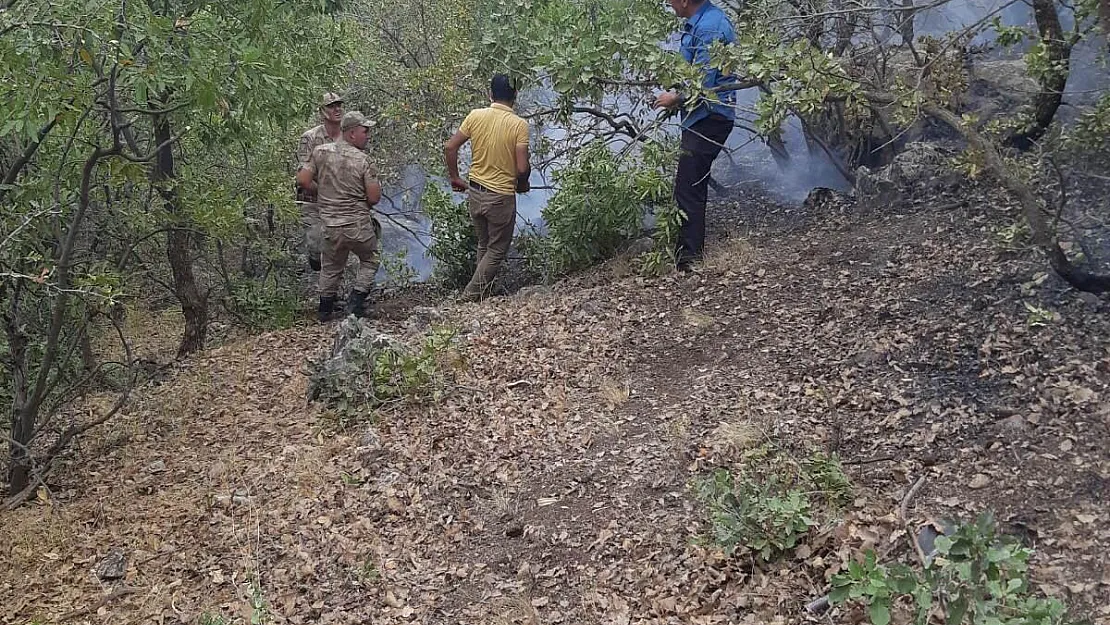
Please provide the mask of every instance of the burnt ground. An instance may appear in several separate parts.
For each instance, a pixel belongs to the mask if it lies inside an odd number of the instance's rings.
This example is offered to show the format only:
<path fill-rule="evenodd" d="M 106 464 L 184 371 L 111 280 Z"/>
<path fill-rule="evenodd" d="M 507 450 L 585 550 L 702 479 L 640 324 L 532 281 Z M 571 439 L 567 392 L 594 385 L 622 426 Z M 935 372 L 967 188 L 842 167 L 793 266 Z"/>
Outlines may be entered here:
<path fill-rule="evenodd" d="M 203 614 L 241 623 L 717 623 L 857 622 L 861 615 L 838 608 L 822 618 L 805 615 L 803 605 L 826 591 L 826 579 L 867 546 L 893 559 L 909 558 L 897 513 L 910 486 L 924 477 L 924 485 L 907 505 L 911 524 L 993 510 L 1003 529 L 1034 545 L 1033 584 L 1098 623 L 1110 623 L 1110 573 L 1105 556 L 1110 540 L 1110 330 L 1106 300 L 1070 291 L 1020 242 L 999 235 L 1016 217 L 1003 201 L 978 188 L 912 205 L 858 211 L 836 195 L 802 208 L 778 206 L 748 188 L 715 206 L 716 247 L 698 272 L 651 278 L 636 277 L 622 259 L 552 287 L 476 305 L 445 305 L 440 310 L 461 332 L 460 356 L 434 400 L 390 406 L 353 424 L 305 401 L 304 359 L 327 348 L 331 329 L 307 326 L 240 340 L 194 357 L 160 385 L 142 389 L 124 416 L 82 444 L 41 499 L 0 519 L 0 618 L 6 623 L 199 623 Z M 765 566 L 705 544 L 705 513 L 689 486 L 698 477 L 738 461 L 746 441 L 742 431 L 801 454 L 814 447 L 839 454 L 855 487 L 855 501 L 792 556 Z M 93 570 L 114 548 L 128 555 L 124 579 L 100 582 Z M 376 322 L 386 331 L 406 334 L 405 305 L 395 305 Z"/>

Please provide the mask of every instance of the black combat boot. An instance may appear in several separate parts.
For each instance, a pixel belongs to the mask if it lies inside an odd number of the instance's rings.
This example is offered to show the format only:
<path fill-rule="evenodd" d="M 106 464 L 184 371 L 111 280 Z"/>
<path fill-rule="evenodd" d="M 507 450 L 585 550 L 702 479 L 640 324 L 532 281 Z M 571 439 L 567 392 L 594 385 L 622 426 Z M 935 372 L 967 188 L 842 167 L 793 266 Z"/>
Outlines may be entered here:
<path fill-rule="evenodd" d="M 353 290 L 348 299 L 348 312 L 359 318 L 365 318 L 368 316 L 367 305 L 368 293 L 363 291 Z"/>
<path fill-rule="evenodd" d="M 329 297 L 319 297 L 318 320 L 321 323 L 325 323 L 332 320 L 334 318 L 335 306 L 335 299 L 334 295 Z"/>

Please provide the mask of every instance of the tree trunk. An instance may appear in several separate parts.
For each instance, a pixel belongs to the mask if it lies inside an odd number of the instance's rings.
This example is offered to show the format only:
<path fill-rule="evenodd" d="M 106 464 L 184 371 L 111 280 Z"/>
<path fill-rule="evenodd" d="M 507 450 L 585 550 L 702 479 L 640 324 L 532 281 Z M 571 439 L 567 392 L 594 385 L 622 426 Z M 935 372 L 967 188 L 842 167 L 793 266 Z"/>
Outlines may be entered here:
<path fill-rule="evenodd" d="M 1110 0 L 1099 0 L 1099 22 L 1100 22 L 1103 34 L 1107 41 L 1108 49 L 1110 51 Z"/>
<path fill-rule="evenodd" d="M 27 338 L 20 327 L 19 308 L 21 289 L 17 283 L 13 295 L 10 314 L 5 317 L 5 331 L 7 338 L 9 355 L 7 367 L 11 375 L 13 396 L 10 411 L 10 459 L 8 479 L 9 493 L 13 494 L 21 491 L 28 486 L 32 466 L 28 446 L 33 435 L 35 414 L 28 414 L 25 409 L 28 404 L 28 391 L 26 371 L 26 358 Z"/>
<path fill-rule="evenodd" d="M 779 168 L 784 171 L 789 168 L 791 162 L 791 158 L 780 133 L 776 133 L 768 136 L 765 140 L 767 145 L 770 150 L 774 160 Z"/>
<path fill-rule="evenodd" d="M 915 39 L 915 23 L 916 10 L 907 10 L 902 12 L 895 20 L 899 25 L 899 32 L 901 36 L 903 45 L 912 45 Z M 901 6 L 907 9 L 914 6 L 914 0 L 902 0 Z"/>
<path fill-rule="evenodd" d="M 1031 119 L 1008 138 L 1005 144 L 1023 151 L 1030 149 L 1047 131 L 1062 101 L 1062 95 L 1068 79 L 1071 47 L 1066 40 L 1053 0 L 1033 0 L 1034 13 L 1039 35 L 1047 50 L 1048 58 L 1051 67 L 1039 80 L 1041 90 L 1034 98 Z"/>
<path fill-rule="evenodd" d="M 192 231 L 181 224 L 182 217 L 176 189 L 164 183 L 159 191 L 174 222 L 167 231 L 167 256 L 173 276 L 175 294 L 181 306 L 185 322 L 184 334 L 177 353 L 179 358 L 204 348 L 208 318 L 207 297 L 198 286 L 191 259 L 193 236 Z M 155 143 L 160 146 L 154 166 L 152 177 L 156 184 L 171 181 L 176 175 L 172 148 L 170 123 L 167 116 L 155 116 L 154 121 Z"/>
<path fill-rule="evenodd" d="M 167 233 L 167 254 L 174 280 L 175 293 L 181 305 L 185 323 L 184 334 L 177 353 L 179 358 L 202 349 L 205 343 L 208 316 L 207 299 L 198 288 L 190 257 L 192 236 L 188 229 L 174 228 Z"/>
<path fill-rule="evenodd" d="M 1095 273 L 1074 264 L 1061 247 L 1050 225 L 1042 202 L 1031 185 L 1010 171 L 1003 160 L 997 147 L 989 140 L 971 128 L 965 126 L 961 118 L 949 111 L 927 103 L 922 109 L 929 115 L 943 122 L 967 138 L 970 145 L 983 155 L 986 168 L 998 181 L 1001 185 L 1015 196 L 1021 205 L 1023 215 L 1030 228 L 1033 240 L 1046 256 L 1052 269 L 1062 278 L 1077 290 L 1095 293 L 1104 293 L 1110 291 L 1110 275 Z"/>
<path fill-rule="evenodd" d="M 23 330 L 20 308 L 21 290 L 18 286 L 13 294 L 10 312 L 5 318 L 5 330 L 9 341 L 10 361 L 9 367 L 13 378 L 11 461 L 9 472 L 9 488 L 12 495 L 28 490 L 33 468 L 29 447 L 35 436 L 41 407 L 50 390 L 50 382 L 58 362 L 70 298 L 70 272 L 77 240 L 90 205 L 90 186 L 98 163 L 102 158 L 116 153 L 116 149 L 108 150 L 96 147 L 83 165 L 78 203 L 64 238 L 60 240 L 55 274 L 57 293 L 51 305 L 50 322 L 43 341 L 42 355 L 32 376 L 28 378 L 27 353 L 28 340 Z"/>
<path fill-rule="evenodd" d="M 10 446 L 10 462 L 8 480 L 10 496 L 21 492 L 29 486 L 32 469 L 32 460 L 30 454 L 29 445 L 34 433 L 34 413 L 24 409 L 26 402 L 26 395 L 13 401 L 12 430 Z"/>

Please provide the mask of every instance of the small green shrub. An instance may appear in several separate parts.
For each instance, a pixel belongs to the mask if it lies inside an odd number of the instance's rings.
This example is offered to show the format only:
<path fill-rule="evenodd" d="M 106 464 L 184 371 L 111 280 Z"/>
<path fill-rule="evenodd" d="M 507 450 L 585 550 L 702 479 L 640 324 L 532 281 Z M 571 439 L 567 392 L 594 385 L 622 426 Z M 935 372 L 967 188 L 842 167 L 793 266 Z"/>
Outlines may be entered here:
<path fill-rule="evenodd" d="M 634 157 L 618 151 L 598 140 L 574 154 L 566 165 L 552 175 L 558 189 L 544 207 L 542 233 L 536 232 L 517 237 L 513 245 L 525 258 L 526 271 L 538 280 L 549 282 L 572 272 L 584 269 L 613 256 L 642 232 L 646 216 L 655 214 L 656 249 L 644 257 L 642 270 L 646 273 L 660 273 L 674 262 L 674 243 L 683 217 L 673 200 L 673 169 L 677 151 L 675 144 L 652 142 L 637 146 Z M 424 210 L 432 222 L 432 242 L 428 252 L 436 261 L 435 277 L 446 287 L 463 286 L 472 276 L 476 260 L 477 239 L 465 204 L 455 203 L 449 192 L 429 184 L 422 199 Z"/>
<path fill-rule="evenodd" d="M 556 276 L 584 268 L 615 253 L 623 243 L 639 233 L 643 216 L 643 208 L 632 193 L 632 179 L 628 171 L 622 168 L 620 160 L 607 146 L 599 142 L 585 148 L 574 157 L 568 165 L 553 175 L 559 190 L 552 196 L 542 212 L 547 229 L 546 245 L 544 251 L 545 275 Z"/>
<path fill-rule="evenodd" d="M 571 272 L 583 269 L 614 255 L 630 240 L 639 236 L 643 229 L 645 217 L 660 208 L 673 205 L 673 183 L 670 173 L 673 169 L 673 155 L 664 144 L 651 143 L 643 146 L 636 158 L 627 158 L 598 141 L 578 152 L 566 166 L 553 175 L 559 189 L 549 200 L 542 213 L 546 228 L 546 236 L 537 239 L 527 252 L 530 264 L 548 281 Z M 666 231 L 672 241 L 675 231 Z"/>
<path fill-rule="evenodd" d="M 1027 302 L 1023 302 L 1025 308 L 1027 312 L 1027 316 L 1026 321 L 1028 326 L 1033 327 L 1044 327 L 1056 321 L 1057 317 L 1054 312 L 1042 306 Z"/>
<path fill-rule="evenodd" d="M 844 506 L 851 502 L 853 491 L 852 483 L 844 472 L 838 456 L 821 451 L 815 451 L 801 461 L 802 475 L 811 485 L 813 489 L 822 494 L 828 502 L 836 506 Z"/>
<path fill-rule="evenodd" d="M 523 268 L 526 280 L 541 283 L 550 281 L 553 277 L 547 274 L 549 263 L 548 258 L 550 254 L 550 241 L 544 235 L 540 234 L 533 229 L 515 237 L 513 244 L 517 252 L 523 257 L 524 263 Z"/>
<path fill-rule="evenodd" d="M 201 614 L 198 620 L 198 625 L 230 625 L 231 623 L 230 619 L 218 614 L 214 614 L 209 612 L 206 612 Z"/>
<path fill-rule="evenodd" d="M 373 585 L 381 580 L 381 573 L 373 558 L 367 557 L 362 564 L 352 571 L 352 576 L 357 584 L 367 586 Z"/>
<path fill-rule="evenodd" d="M 419 273 L 407 262 L 408 256 L 408 249 L 402 249 L 395 254 L 383 256 L 381 263 L 385 270 L 385 280 L 381 286 L 385 289 L 403 289 L 419 279 Z"/>
<path fill-rule="evenodd" d="M 250 625 L 267 625 L 273 621 L 268 602 L 259 584 L 255 581 L 250 583 L 247 588 L 248 594 L 248 600 L 251 607 Z"/>
<path fill-rule="evenodd" d="M 795 489 L 778 492 L 768 485 L 745 480 L 735 481 L 727 469 L 717 469 L 711 477 L 697 484 L 697 495 L 709 508 L 713 542 L 731 552 L 739 546 L 745 547 L 758 555 L 761 560 L 768 561 L 781 554 L 793 549 L 815 524 L 812 519 L 808 494 Z"/>
<path fill-rule="evenodd" d="M 397 347 L 380 351 L 371 368 L 372 381 L 375 389 L 374 399 L 379 403 L 405 398 L 427 396 L 432 390 L 432 384 L 437 377 L 439 356 L 448 348 L 456 334 L 454 330 L 440 328 L 429 333 L 417 350 L 407 350 L 402 347 Z"/>
<path fill-rule="evenodd" d="M 951 536 L 939 536 L 935 542 L 936 553 L 927 555 L 924 570 L 918 570 L 902 564 L 879 564 L 874 553 L 869 551 L 862 562 L 851 562 L 847 571 L 833 577 L 829 599 L 832 604 L 855 603 L 867 606 L 871 624 L 886 625 L 891 621 L 891 609 L 899 602 L 914 612 L 914 623 L 926 625 L 936 605 L 944 612 L 946 625 L 1058 625 L 1065 622 L 1065 607 L 1055 599 L 1034 596 L 1029 586 L 1027 565 L 1033 552 L 999 533 L 991 514 L 983 514 L 974 522 L 961 525 Z"/>
<path fill-rule="evenodd" d="M 822 524 L 823 519 L 834 516 L 836 509 L 851 500 L 852 487 L 836 456 L 822 452 L 813 452 L 800 462 L 776 446 L 767 444 L 747 450 L 734 470 L 721 468 L 694 484 L 695 495 L 708 509 L 711 541 L 731 553 L 740 548 L 753 552 L 760 560 L 769 561 L 794 549 L 812 529 Z"/>
<path fill-rule="evenodd" d="M 1105 151 L 1110 141 L 1110 94 L 1103 94 L 1095 106 L 1081 113 L 1074 126 L 1064 137 L 1064 147 L 1074 150 L 1095 151 Z"/>
<path fill-rule="evenodd" d="M 1031 239 L 1031 234 L 1027 224 L 1024 219 L 1019 218 L 1008 226 L 996 228 L 993 232 L 992 238 L 996 247 L 1005 251 L 1019 251 L 1029 246 Z"/>
<path fill-rule="evenodd" d="M 231 283 L 225 301 L 225 306 L 229 313 L 241 324 L 253 330 L 271 330 L 291 327 L 305 313 L 296 289 L 290 289 L 288 285 L 278 284 L 277 279 L 268 279 L 261 281 L 244 278 Z"/>
<path fill-rule="evenodd" d="M 344 419 L 358 417 L 385 404 L 405 400 L 420 400 L 432 398 L 438 389 L 443 365 L 456 333 L 453 329 L 439 328 L 428 333 L 418 347 L 411 347 L 391 337 L 376 332 L 367 324 L 349 317 L 341 324 L 337 334 L 336 346 L 329 355 L 319 360 L 309 362 L 309 400 L 322 402 Z"/>
<path fill-rule="evenodd" d="M 642 274 L 652 276 L 660 275 L 673 268 L 676 262 L 676 242 L 685 216 L 673 200 L 661 204 L 655 214 L 656 221 L 652 236 L 654 243 L 653 249 L 649 252 L 640 257 L 638 269 Z"/>
<path fill-rule="evenodd" d="M 422 208 L 432 222 L 431 235 L 432 240 L 427 252 L 436 262 L 433 277 L 443 285 L 450 288 L 463 286 L 471 279 L 476 265 L 477 255 L 477 236 L 465 202 L 455 203 L 451 194 L 434 184 L 428 184 L 422 197 Z"/>

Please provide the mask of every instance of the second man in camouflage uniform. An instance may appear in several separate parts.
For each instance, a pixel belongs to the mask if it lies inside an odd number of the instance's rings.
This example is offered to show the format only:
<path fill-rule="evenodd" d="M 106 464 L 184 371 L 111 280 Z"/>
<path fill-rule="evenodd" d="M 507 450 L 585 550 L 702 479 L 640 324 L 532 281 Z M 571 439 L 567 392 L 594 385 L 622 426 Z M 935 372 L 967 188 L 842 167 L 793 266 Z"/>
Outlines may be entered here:
<path fill-rule="evenodd" d="M 381 193 L 377 168 L 363 150 L 368 140 L 368 130 L 373 123 L 358 111 L 350 111 L 343 116 L 340 124 L 341 136 L 336 142 L 317 147 L 297 175 L 297 182 L 304 188 L 317 192 L 321 221 L 323 225 L 322 266 L 319 278 L 319 318 L 321 322 L 333 319 L 336 299 L 348 257 L 351 252 L 359 258 L 359 266 L 348 302 L 349 311 L 359 317 L 367 315 L 367 300 L 379 265 L 378 242 L 372 207 L 380 201 Z"/>
<path fill-rule="evenodd" d="M 344 112 L 342 96 L 329 91 L 323 95 L 320 104 L 320 115 L 322 123 L 303 133 L 298 144 L 296 155 L 295 171 L 299 171 L 308 160 L 317 146 L 334 142 L 340 135 L 340 122 Z M 304 247 L 312 271 L 319 271 L 321 261 L 320 257 L 323 234 L 316 194 L 298 185 L 297 190 L 297 200 L 301 210 L 304 233 Z"/>

